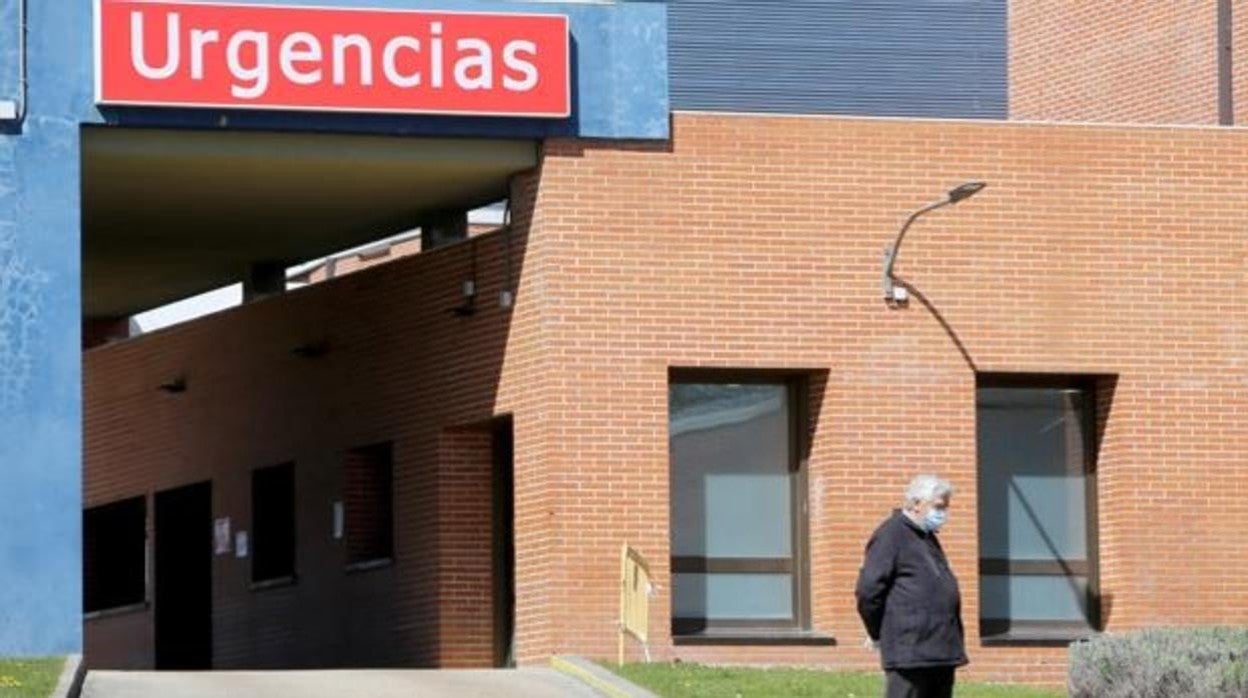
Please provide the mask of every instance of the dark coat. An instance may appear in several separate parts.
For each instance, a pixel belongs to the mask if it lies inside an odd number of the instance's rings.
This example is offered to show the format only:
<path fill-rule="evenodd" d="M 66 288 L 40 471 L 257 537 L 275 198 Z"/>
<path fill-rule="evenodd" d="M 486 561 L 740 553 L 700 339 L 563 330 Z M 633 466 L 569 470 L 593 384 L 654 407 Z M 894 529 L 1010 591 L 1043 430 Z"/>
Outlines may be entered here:
<path fill-rule="evenodd" d="M 921 529 L 898 509 L 880 525 L 867 543 L 864 562 L 856 587 L 858 610 L 869 636 L 878 642 L 883 669 L 896 669 L 962 665 L 968 662 L 965 651 L 959 587 L 936 536 Z"/>

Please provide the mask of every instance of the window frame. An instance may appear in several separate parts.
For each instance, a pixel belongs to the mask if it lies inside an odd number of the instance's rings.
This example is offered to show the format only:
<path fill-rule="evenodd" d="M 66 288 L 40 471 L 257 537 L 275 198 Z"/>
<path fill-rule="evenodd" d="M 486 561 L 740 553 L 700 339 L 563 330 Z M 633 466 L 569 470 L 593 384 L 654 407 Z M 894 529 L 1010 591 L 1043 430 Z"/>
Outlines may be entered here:
<path fill-rule="evenodd" d="M 713 641 L 717 635 L 732 643 L 749 635 L 761 638 L 783 634 L 800 635 L 811 631 L 808 494 L 809 414 L 810 375 L 803 371 L 764 369 L 671 368 L 668 376 L 667 395 L 674 385 L 706 384 L 783 385 L 786 391 L 789 414 L 788 436 L 789 456 L 792 555 L 786 560 L 779 558 L 710 558 L 703 556 L 669 556 L 670 574 L 685 573 L 789 573 L 792 579 L 793 618 L 789 619 L 719 619 L 670 616 L 673 641 L 679 644 L 705 639 Z M 670 434 L 671 414 L 669 406 L 667 414 L 669 453 L 668 473 L 670 482 L 675 464 L 670 457 Z M 669 511 L 676 503 L 669 500 Z"/>
<path fill-rule="evenodd" d="M 124 614 L 149 608 L 151 598 L 150 561 L 150 541 L 149 524 L 151 512 L 147 494 L 142 494 L 84 507 L 82 511 L 84 570 L 83 569 L 82 610 L 84 620 L 88 620 Z M 137 599 L 114 605 L 89 608 L 87 592 L 87 582 L 85 561 L 87 552 L 86 545 L 86 531 L 88 514 L 100 510 L 138 502 L 142 509 L 141 525 L 142 537 L 142 578 L 140 592 Z"/>
<path fill-rule="evenodd" d="M 298 577 L 298 509 L 297 486 L 297 467 L 294 461 L 280 463 L 254 468 L 251 472 L 251 511 L 252 533 L 250 563 L 250 586 L 253 591 L 296 584 Z M 288 469 L 290 488 L 290 567 L 288 573 L 257 578 L 257 563 L 262 549 L 261 540 L 262 528 L 259 524 L 260 518 L 257 514 L 258 504 L 257 478 L 263 473 L 272 473 L 280 469 Z"/>
<path fill-rule="evenodd" d="M 978 481 L 982 466 L 978 449 L 980 424 L 979 415 L 979 390 L 987 389 L 1079 390 L 1085 398 L 1081 418 L 1083 425 L 1083 463 L 1085 508 L 1086 556 L 1083 560 L 1063 560 L 1047 561 L 978 557 L 977 581 L 985 575 L 1000 576 L 1085 577 L 1087 581 L 1085 604 L 1086 621 L 978 618 L 982 645 L 1066 646 L 1071 642 L 1098 634 L 1102 629 L 1099 540 L 1099 482 L 1098 471 L 1100 414 L 1105 406 L 1102 391 L 1112 388 L 1113 376 L 1102 374 L 1016 373 L 977 373 L 975 386 L 976 422 L 976 476 Z M 979 527 L 984 526 L 984 518 L 979 516 Z"/>

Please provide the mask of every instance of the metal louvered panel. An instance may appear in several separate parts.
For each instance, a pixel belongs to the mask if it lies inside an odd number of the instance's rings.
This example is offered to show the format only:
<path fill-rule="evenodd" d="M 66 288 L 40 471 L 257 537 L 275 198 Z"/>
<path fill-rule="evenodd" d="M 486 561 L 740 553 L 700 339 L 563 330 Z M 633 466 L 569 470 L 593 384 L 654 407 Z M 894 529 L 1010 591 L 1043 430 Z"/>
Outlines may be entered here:
<path fill-rule="evenodd" d="M 902 116 L 1001 118 L 1007 117 L 1006 34 L 1006 0 L 670 0 L 668 9 L 671 101 L 674 109 Z"/>

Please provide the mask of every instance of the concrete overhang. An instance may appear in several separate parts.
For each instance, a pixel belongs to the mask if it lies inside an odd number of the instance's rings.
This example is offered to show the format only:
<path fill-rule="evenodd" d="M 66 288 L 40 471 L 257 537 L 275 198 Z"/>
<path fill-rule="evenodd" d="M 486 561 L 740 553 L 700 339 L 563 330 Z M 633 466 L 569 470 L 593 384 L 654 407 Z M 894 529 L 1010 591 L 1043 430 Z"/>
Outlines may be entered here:
<path fill-rule="evenodd" d="M 524 140 L 429 138 L 329 134 L 176 130 L 87 127 L 82 134 L 83 313 L 89 317 L 121 317 L 241 280 L 254 261 L 278 261 L 295 264 L 415 227 L 430 211 L 473 208 L 507 196 L 510 177 L 537 164 L 537 142 Z"/>

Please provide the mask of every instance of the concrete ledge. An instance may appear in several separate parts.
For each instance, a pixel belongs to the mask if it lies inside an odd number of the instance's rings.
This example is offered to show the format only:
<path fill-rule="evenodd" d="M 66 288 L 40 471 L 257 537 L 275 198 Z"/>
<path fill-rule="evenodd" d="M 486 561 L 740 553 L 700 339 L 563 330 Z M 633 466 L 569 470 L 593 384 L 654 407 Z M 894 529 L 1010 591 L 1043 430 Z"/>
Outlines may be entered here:
<path fill-rule="evenodd" d="M 49 698 L 79 698 L 85 674 L 85 665 L 82 660 L 82 655 L 75 654 L 67 656 L 57 683 Z"/>
<path fill-rule="evenodd" d="M 559 672 L 574 677 L 611 698 L 659 698 L 657 695 L 584 658 L 575 656 L 556 656 L 551 659 L 551 666 Z"/>

